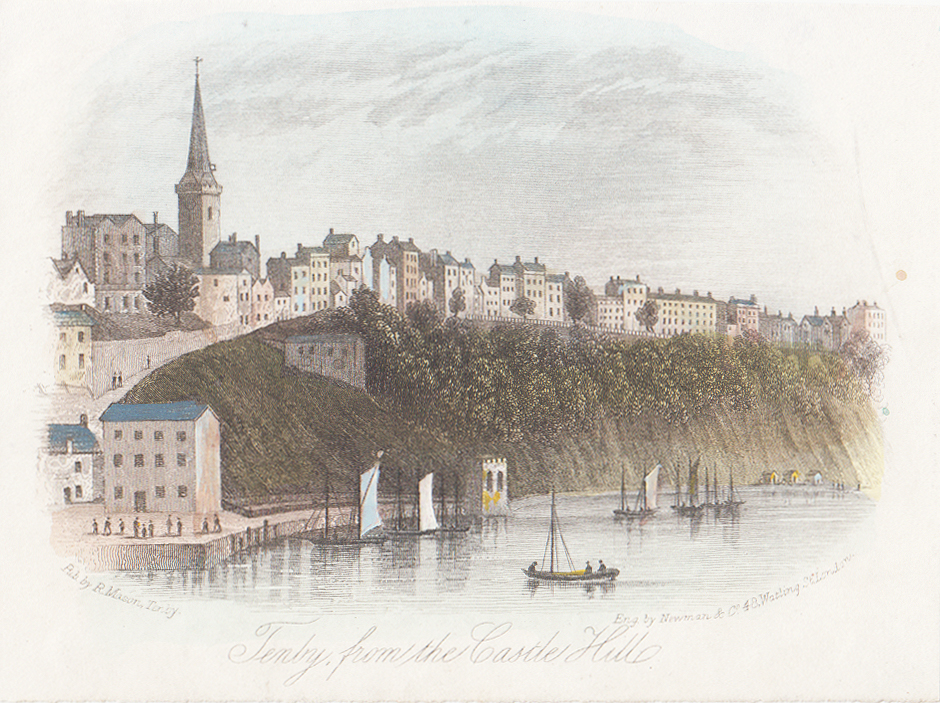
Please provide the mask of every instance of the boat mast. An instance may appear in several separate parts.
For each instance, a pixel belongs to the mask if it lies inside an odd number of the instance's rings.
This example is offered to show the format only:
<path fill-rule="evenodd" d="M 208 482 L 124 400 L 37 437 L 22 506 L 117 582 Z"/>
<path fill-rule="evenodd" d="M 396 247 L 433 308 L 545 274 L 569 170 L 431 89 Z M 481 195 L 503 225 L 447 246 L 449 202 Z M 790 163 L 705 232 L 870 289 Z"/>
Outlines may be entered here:
<path fill-rule="evenodd" d="M 625 469 L 622 463 L 621 492 L 621 503 L 620 510 L 623 512 L 625 509 Z"/>
<path fill-rule="evenodd" d="M 324 474 L 324 488 L 325 510 L 324 539 L 327 539 L 329 535 L 329 471 L 326 467 Z"/>
<path fill-rule="evenodd" d="M 363 496 L 361 494 L 361 477 L 357 470 L 355 473 L 353 488 L 354 489 L 353 496 L 357 506 L 357 530 L 356 537 L 359 538 L 362 534 L 362 500 Z"/>
<path fill-rule="evenodd" d="M 706 466 L 705 475 L 705 504 L 707 505 L 709 502 L 709 489 L 710 487 L 708 470 Z"/>
<path fill-rule="evenodd" d="M 397 474 L 397 530 L 402 531 L 403 510 L 402 497 L 402 487 L 401 483 L 402 477 L 402 472 L 401 467 L 398 467 Z"/>
<path fill-rule="evenodd" d="M 441 477 L 439 490 L 440 498 L 440 524 L 442 527 L 445 523 L 446 503 L 445 486 L 444 481 L 443 474 L 442 472 Z"/>
<path fill-rule="evenodd" d="M 555 492 L 552 488 L 551 516 L 550 521 L 550 538 L 551 542 L 550 551 L 550 573 L 554 572 L 555 541 Z"/>
<path fill-rule="evenodd" d="M 460 485 L 459 476 L 455 474 L 454 487 L 454 510 L 453 525 L 455 528 L 458 527 L 459 517 L 459 489 Z"/>

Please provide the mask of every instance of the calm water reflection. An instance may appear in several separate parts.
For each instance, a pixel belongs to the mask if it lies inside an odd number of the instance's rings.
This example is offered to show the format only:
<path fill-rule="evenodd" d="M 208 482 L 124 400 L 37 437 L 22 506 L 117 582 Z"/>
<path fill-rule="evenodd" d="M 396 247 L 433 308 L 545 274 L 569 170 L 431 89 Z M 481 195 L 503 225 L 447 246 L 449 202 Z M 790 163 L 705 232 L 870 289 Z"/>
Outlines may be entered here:
<path fill-rule="evenodd" d="M 516 500 L 510 518 L 489 520 L 466 534 L 418 537 L 357 546 L 322 546 L 294 539 L 205 571 L 112 573 L 114 582 L 160 600 L 225 599 L 241 601 L 253 609 L 299 612 L 382 613 L 402 608 L 438 612 L 472 609 L 484 598 L 487 611 L 519 612 L 546 608 L 594 608 L 598 602 L 618 611 L 709 608 L 803 581 L 803 577 L 863 548 L 870 539 L 875 504 L 861 493 L 816 486 L 741 488 L 739 497 L 746 501 L 736 516 L 705 515 L 699 519 L 678 518 L 668 506 L 670 496 L 661 494 L 662 509 L 644 522 L 615 519 L 611 510 L 619 505 L 619 495 L 557 496 L 557 509 L 565 539 L 577 569 L 589 559 L 596 568 L 598 558 L 622 571 L 616 583 L 588 585 L 531 584 L 519 570 L 535 560 L 542 562 L 548 528 L 549 498 L 545 496 Z"/>

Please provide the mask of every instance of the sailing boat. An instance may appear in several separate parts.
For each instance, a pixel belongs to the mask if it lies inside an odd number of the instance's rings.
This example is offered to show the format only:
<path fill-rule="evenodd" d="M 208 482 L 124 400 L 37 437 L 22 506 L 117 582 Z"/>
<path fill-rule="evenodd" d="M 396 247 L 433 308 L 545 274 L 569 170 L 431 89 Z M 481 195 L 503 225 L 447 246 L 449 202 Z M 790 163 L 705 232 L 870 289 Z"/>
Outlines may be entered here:
<path fill-rule="evenodd" d="M 745 501 L 737 499 L 733 483 L 733 473 L 729 471 L 729 493 L 726 500 L 716 504 L 718 509 L 727 513 L 735 513 Z"/>
<path fill-rule="evenodd" d="M 376 530 L 383 525 L 378 510 L 378 488 L 380 469 L 380 460 L 384 452 L 380 451 L 373 466 L 358 477 L 358 499 L 355 513 L 350 515 L 350 524 L 341 532 L 331 531 L 329 514 L 330 506 L 330 494 L 329 471 L 324 471 L 324 527 L 322 536 L 316 534 L 311 530 L 304 529 L 301 534 L 314 542 L 324 544 L 346 544 L 375 543 L 384 541 L 385 536 Z M 357 524 L 351 524 L 354 516 Z M 311 516 L 308 523 L 316 516 Z"/>
<path fill-rule="evenodd" d="M 437 533 L 441 528 L 434 513 L 433 498 L 433 484 L 434 472 L 429 472 L 418 483 L 418 496 L 417 529 L 402 529 L 400 482 L 398 499 L 399 511 L 397 529 L 387 532 L 387 536 L 413 536 Z"/>
<path fill-rule="evenodd" d="M 698 496 L 698 469 L 700 460 L 696 460 L 694 464 L 689 460 L 688 493 L 688 504 L 679 504 L 678 471 L 677 466 L 677 503 L 671 507 L 683 516 L 699 516 L 704 512 L 705 504 L 696 504 Z"/>
<path fill-rule="evenodd" d="M 655 468 L 646 474 L 641 482 L 634 508 L 632 509 L 625 505 L 624 476 L 622 470 L 621 493 L 621 507 L 613 511 L 614 515 L 620 517 L 627 517 L 628 519 L 648 517 L 655 513 L 657 509 L 658 479 L 662 466 L 658 463 Z"/>
<path fill-rule="evenodd" d="M 439 515 L 441 524 L 438 531 L 442 533 L 464 533 L 469 531 L 470 525 L 459 526 L 460 488 L 460 482 L 458 477 L 454 475 L 454 498 L 453 517 L 450 525 L 446 525 L 446 507 L 445 488 L 443 478 L 440 483 L 440 510 Z"/>
<path fill-rule="evenodd" d="M 543 565 L 547 552 L 550 563 L 548 571 L 536 569 L 538 563 L 534 562 L 528 568 L 522 570 L 530 579 L 537 580 L 569 582 L 584 582 L 613 581 L 620 574 L 619 569 L 605 567 L 596 571 L 575 570 L 557 520 L 555 505 L 555 491 L 552 490 L 550 521 L 550 528 L 545 550 L 543 554 Z M 569 571 L 556 571 L 556 566 L 561 566 L 558 549 L 559 542 L 564 551 Z"/>

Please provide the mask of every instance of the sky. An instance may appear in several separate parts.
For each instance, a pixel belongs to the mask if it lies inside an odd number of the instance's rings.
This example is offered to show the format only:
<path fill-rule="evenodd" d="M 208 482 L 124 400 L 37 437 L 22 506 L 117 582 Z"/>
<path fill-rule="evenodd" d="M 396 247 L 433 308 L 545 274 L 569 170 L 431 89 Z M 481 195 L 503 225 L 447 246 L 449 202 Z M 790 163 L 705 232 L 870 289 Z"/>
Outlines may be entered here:
<path fill-rule="evenodd" d="M 263 259 L 320 242 L 331 227 L 371 243 L 379 232 L 470 258 L 477 267 L 537 256 L 552 269 L 583 276 L 596 288 L 612 276 L 637 277 L 658 289 L 709 292 L 720 298 L 755 295 L 772 310 L 802 314 L 876 299 L 893 272 L 878 251 L 871 202 L 876 187 L 898 187 L 867 163 L 886 158 L 898 169 L 900 152 L 875 153 L 893 140 L 871 117 L 884 95 L 880 81 L 898 81 L 898 74 L 867 74 L 863 55 L 877 68 L 884 63 L 863 40 L 866 26 L 842 27 L 841 47 L 806 18 L 756 14 L 734 32 L 706 20 L 703 32 L 690 12 L 646 9 L 616 17 L 569 7 L 444 6 L 301 15 L 230 12 L 155 23 L 138 32 L 124 26 L 64 90 L 63 128 L 50 193 L 50 253 L 55 253 L 65 210 L 132 213 L 178 225 L 174 186 L 185 168 L 192 104 L 194 57 L 198 55 L 210 150 L 222 187 L 222 233 L 261 238 Z M 918 67 L 912 78 L 930 75 L 926 65 Z"/>

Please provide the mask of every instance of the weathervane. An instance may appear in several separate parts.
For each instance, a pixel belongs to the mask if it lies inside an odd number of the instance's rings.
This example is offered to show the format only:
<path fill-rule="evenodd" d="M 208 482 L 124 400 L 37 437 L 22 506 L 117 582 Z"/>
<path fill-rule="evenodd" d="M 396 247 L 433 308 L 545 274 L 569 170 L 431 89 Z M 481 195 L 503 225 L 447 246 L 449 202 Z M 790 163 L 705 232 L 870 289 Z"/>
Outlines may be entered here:
<path fill-rule="evenodd" d="M 197 56 L 194 60 L 196 68 L 196 76 L 198 79 L 199 73 L 199 63 L 204 60 Z"/>

